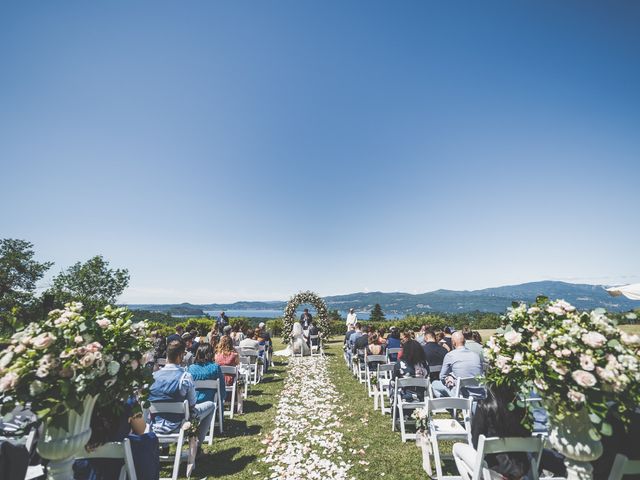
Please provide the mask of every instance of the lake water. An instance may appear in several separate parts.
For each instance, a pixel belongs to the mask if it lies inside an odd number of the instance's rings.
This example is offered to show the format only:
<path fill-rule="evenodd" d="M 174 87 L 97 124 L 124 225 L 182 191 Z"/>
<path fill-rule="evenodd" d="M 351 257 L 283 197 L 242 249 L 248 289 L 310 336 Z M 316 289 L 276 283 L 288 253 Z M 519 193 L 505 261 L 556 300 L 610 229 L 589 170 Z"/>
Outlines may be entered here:
<path fill-rule="evenodd" d="M 226 315 L 229 317 L 239 317 L 270 318 L 280 318 L 283 314 L 283 310 L 225 310 Z M 356 312 L 359 320 L 369 320 L 369 312 Z M 400 319 L 404 317 L 404 314 L 386 314 L 386 319 Z M 219 315 L 220 311 L 205 311 L 205 313 L 215 318 Z M 346 311 L 340 311 L 340 313 L 346 320 L 347 312 Z M 298 317 L 304 312 L 300 310 L 296 312 Z M 312 316 L 316 313 L 314 310 L 310 309 Z"/>

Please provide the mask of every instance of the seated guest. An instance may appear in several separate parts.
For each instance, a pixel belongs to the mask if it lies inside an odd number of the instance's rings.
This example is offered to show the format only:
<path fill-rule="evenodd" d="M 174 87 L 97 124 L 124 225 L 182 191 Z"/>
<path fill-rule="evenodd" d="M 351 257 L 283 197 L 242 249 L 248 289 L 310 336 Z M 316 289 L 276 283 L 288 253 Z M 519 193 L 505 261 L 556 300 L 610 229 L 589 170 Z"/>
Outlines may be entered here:
<path fill-rule="evenodd" d="M 188 371 L 192 376 L 195 381 L 202 380 L 219 380 L 219 389 L 222 399 L 225 395 L 225 385 L 223 376 L 219 367 L 214 361 L 214 351 L 210 343 L 204 343 L 199 346 L 194 359 L 194 363 L 188 367 Z M 207 401 L 211 401 L 216 402 L 217 400 L 212 389 L 200 389 L 196 391 L 196 403 L 201 403 Z"/>
<path fill-rule="evenodd" d="M 445 340 L 445 333 L 440 330 L 436 330 L 435 333 L 437 343 L 447 350 L 447 352 L 451 351 L 451 347 L 450 346 Z"/>
<path fill-rule="evenodd" d="M 447 326 L 448 327 L 445 327 L 443 332 L 444 334 L 444 341 L 447 345 L 449 350 L 453 350 L 452 337 L 453 330 L 452 328 Z"/>
<path fill-rule="evenodd" d="M 427 330 L 427 325 L 422 325 L 418 333 L 416 334 L 415 339 L 417 341 L 421 344 L 425 344 L 424 337 Z"/>
<path fill-rule="evenodd" d="M 348 350 L 348 344 L 350 336 L 356 331 L 354 325 L 350 324 L 349 324 L 347 328 L 347 331 L 345 335 L 343 343 L 345 348 L 343 349 Z"/>
<path fill-rule="evenodd" d="M 392 378 L 393 382 L 397 378 L 407 378 L 411 377 L 418 378 L 427 378 L 429 375 L 429 368 L 427 364 L 424 352 L 421 345 L 416 340 L 408 340 L 403 347 L 403 356 L 395 363 Z M 404 400 L 409 401 L 424 401 L 425 391 L 424 387 L 411 387 L 402 390 L 401 394 Z"/>
<path fill-rule="evenodd" d="M 182 362 L 182 366 L 187 367 L 193 363 L 194 355 L 192 351 L 193 341 L 192 337 L 190 333 L 184 333 L 182 336 L 182 340 L 185 347 L 185 353 Z"/>
<path fill-rule="evenodd" d="M 473 340 L 473 336 L 472 332 L 468 326 L 464 326 L 462 330 L 463 335 L 465 339 L 465 346 L 474 353 L 478 354 L 480 358 L 482 363 L 484 364 L 484 357 L 483 348 L 481 344 Z"/>
<path fill-rule="evenodd" d="M 225 328 L 231 330 L 230 336 L 233 342 L 234 347 L 235 346 L 239 346 L 240 341 L 241 341 L 245 338 L 243 333 L 241 330 L 240 324 L 236 324 L 232 327 L 227 325 L 227 326 L 223 328 L 223 332 Z"/>
<path fill-rule="evenodd" d="M 386 337 L 385 339 L 386 329 L 383 327 L 381 327 L 378 331 L 378 340 L 379 344 L 386 346 L 387 342 Z"/>
<path fill-rule="evenodd" d="M 199 419 L 198 434 L 199 448 L 208 432 L 215 403 L 211 401 L 196 403 L 196 393 L 192 375 L 180 366 L 185 356 L 185 344 L 180 340 L 174 340 L 167 346 L 167 363 L 164 368 L 153 373 L 154 382 L 151 386 L 148 401 L 153 402 L 174 402 L 187 400 L 194 416 Z M 173 433 L 181 426 L 183 418 L 181 414 L 163 414 L 152 415 L 151 428 L 153 432 L 163 434 Z"/>
<path fill-rule="evenodd" d="M 158 440 L 154 433 L 145 434 L 145 424 L 141 413 L 134 414 L 134 408 L 138 402 L 132 397 L 124 403 L 120 415 L 114 415 L 111 407 L 96 407 L 93 412 L 90 423 L 91 429 L 91 436 L 86 447 L 87 453 L 104 444 L 111 442 L 120 442 L 132 433 L 144 442 L 146 447 L 143 451 L 133 450 L 136 472 L 156 474 L 156 479 L 160 469 L 159 460 Z M 124 462 L 120 459 L 82 459 L 74 461 L 73 470 L 75 480 L 109 480 L 118 477 Z"/>
<path fill-rule="evenodd" d="M 255 338 L 255 332 L 251 328 L 245 329 L 244 336 L 245 338 L 241 341 L 238 346 L 242 348 L 248 348 L 258 350 L 259 348 L 259 342 Z"/>
<path fill-rule="evenodd" d="M 171 334 L 166 339 L 167 346 L 171 341 L 183 339 L 182 338 L 183 333 L 184 335 L 184 329 L 182 325 L 177 325 L 175 329 L 175 333 Z"/>
<path fill-rule="evenodd" d="M 452 336 L 452 340 L 453 350 L 447 353 L 443 360 L 442 369 L 440 373 L 440 379 L 433 382 L 432 387 L 436 397 L 451 396 L 458 378 L 469 377 L 476 377 L 482 374 L 482 364 L 478 355 L 465 347 L 465 339 L 461 332 L 455 332 Z"/>
<path fill-rule="evenodd" d="M 314 338 L 312 341 L 311 337 L 314 336 L 319 335 L 319 331 L 316 325 L 315 324 L 315 320 L 311 320 L 308 331 L 308 343 L 310 347 L 313 346 L 317 346 L 319 343 L 319 338 Z"/>
<path fill-rule="evenodd" d="M 442 365 L 444 358 L 448 352 L 447 350 L 436 342 L 434 330 L 427 330 L 424 335 L 424 339 L 425 343 L 422 345 L 428 365 L 433 366 Z M 439 372 L 432 372 L 430 375 L 430 379 L 434 381 L 439 379 Z"/>
<path fill-rule="evenodd" d="M 378 333 L 374 333 L 368 337 L 368 345 L 366 349 L 367 355 L 384 355 L 384 345 L 381 345 L 378 340 Z"/>
<path fill-rule="evenodd" d="M 225 335 L 221 338 L 216 350 L 215 361 L 219 366 L 239 366 L 239 355 L 235 350 L 231 338 Z M 229 386 L 234 384 L 234 376 L 226 374 L 224 376 L 225 385 Z M 235 395 L 238 400 L 238 412 L 242 412 L 242 395 Z M 230 399 L 231 392 L 227 395 Z"/>
<path fill-rule="evenodd" d="M 515 394 L 505 385 L 490 385 L 487 389 L 487 395 L 486 399 L 478 401 L 476 410 L 473 416 L 471 425 L 473 446 L 461 443 L 457 443 L 453 446 L 455 459 L 457 464 L 461 462 L 472 471 L 476 467 L 476 452 L 479 436 L 492 437 L 531 437 L 531 432 L 522 425 L 521 421 L 527 414 L 523 408 L 515 406 Z M 495 477 L 507 480 L 518 480 L 524 478 L 530 471 L 531 463 L 526 453 L 505 453 L 484 456 L 488 467 L 499 476 Z M 455 332 L 453 340 L 455 347 Z"/>
<path fill-rule="evenodd" d="M 356 338 L 353 343 L 352 353 L 356 354 L 358 350 L 365 350 L 369 344 L 369 336 L 368 338 L 369 328 L 366 326 L 362 327 L 361 335 Z"/>
<path fill-rule="evenodd" d="M 355 330 L 348 338 L 347 343 L 347 354 L 350 364 L 353 357 L 354 347 L 355 341 L 363 335 L 361 325 L 358 321 L 354 326 Z"/>
<path fill-rule="evenodd" d="M 391 348 L 401 348 L 402 346 L 400 338 L 400 332 L 396 327 L 392 327 L 389 334 L 387 338 L 387 350 Z M 389 354 L 389 361 L 393 362 L 397 361 L 397 354 Z"/>
<path fill-rule="evenodd" d="M 213 338 L 219 339 L 220 333 L 221 333 L 218 328 L 218 324 L 215 322 L 213 322 L 210 330 L 207 335 L 207 340 L 210 344 Z"/>

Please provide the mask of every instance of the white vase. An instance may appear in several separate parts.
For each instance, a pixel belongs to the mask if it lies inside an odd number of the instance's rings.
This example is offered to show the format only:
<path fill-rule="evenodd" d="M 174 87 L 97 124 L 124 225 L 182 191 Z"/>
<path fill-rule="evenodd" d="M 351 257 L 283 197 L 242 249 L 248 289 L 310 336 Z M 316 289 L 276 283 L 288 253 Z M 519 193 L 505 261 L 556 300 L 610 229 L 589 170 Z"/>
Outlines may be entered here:
<path fill-rule="evenodd" d="M 588 431 L 594 428 L 588 416 L 587 410 L 583 408 L 574 415 L 568 416 L 561 421 L 555 422 L 551 414 L 550 419 L 551 426 L 550 430 L 549 441 L 555 450 L 565 456 L 565 463 L 567 470 L 567 480 L 590 480 L 594 477 L 591 463 L 602 455 L 603 449 L 600 440 L 594 440 Z"/>
<path fill-rule="evenodd" d="M 82 415 L 74 411 L 69 411 L 67 427 L 63 428 L 51 427 L 48 423 L 44 424 L 43 434 L 38 443 L 37 449 L 42 458 L 49 460 L 47 478 L 51 480 L 68 480 L 73 478 L 72 467 L 76 456 L 83 450 L 91 435 L 90 422 L 97 396 L 89 396 L 84 399 Z"/>

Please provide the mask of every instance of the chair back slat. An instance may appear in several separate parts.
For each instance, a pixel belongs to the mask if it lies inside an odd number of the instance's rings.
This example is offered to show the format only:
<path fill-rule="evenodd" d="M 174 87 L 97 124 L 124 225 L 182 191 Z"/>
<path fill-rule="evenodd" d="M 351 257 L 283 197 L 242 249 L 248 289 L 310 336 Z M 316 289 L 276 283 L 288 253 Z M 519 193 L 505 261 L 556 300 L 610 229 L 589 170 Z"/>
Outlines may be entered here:
<path fill-rule="evenodd" d="M 235 366 L 230 366 L 222 365 L 221 367 L 220 365 L 221 372 L 226 375 L 237 375 L 237 367 Z"/>
<path fill-rule="evenodd" d="M 431 410 L 453 409 L 457 410 L 457 409 L 470 411 L 472 403 L 472 400 L 467 398 L 449 397 L 442 397 L 438 398 L 429 399 L 427 405 L 430 411 Z"/>
<path fill-rule="evenodd" d="M 429 365 L 430 374 L 431 373 L 437 373 L 441 372 L 442 368 L 442 365 Z"/>
<path fill-rule="evenodd" d="M 412 377 L 408 378 L 398 378 L 396 382 L 397 388 L 416 387 L 423 387 L 428 389 L 430 383 L 428 378 L 417 378 Z"/>
<path fill-rule="evenodd" d="M 83 449 L 77 458 L 88 459 L 124 459 L 125 454 L 124 450 L 124 446 L 122 442 L 109 442 L 99 446 L 95 449 L 90 451 Z"/>
<path fill-rule="evenodd" d="M 149 409 L 149 411 L 153 414 L 169 413 L 176 414 L 188 414 L 189 409 L 188 407 L 188 403 L 186 400 L 183 402 L 151 402 Z"/>
<path fill-rule="evenodd" d="M 195 384 L 195 388 L 196 390 L 203 389 L 209 389 L 218 390 L 219 388 L 219 380 L 197 380 L 193 383 Z"/>
<path fill-rule="evenodd" d="M 367 355 L 366 358 L 367 362 L 385 362 L 386 364 L 386 355 Z"/>
<path fill-rule="evenodd" d="M 490 454 L 518 452 L 527 453 L 531 454 L 532 462 L 531 475 L 533 480 L 538 480 L 538 467 L 543 447 L 543 440 L 539 437 L 512 437 L 496 438 L 498 437 L 487 438 L 483 435 L 479 435 L 476 462 L 472 477 L 473 480 L 481 480 L 484 475 L 484 459 L 485 455 Z"/>
<path fill-rule="evenodd" d="M 640 460 L 629 460 L 625 455 L 621 454 L 617 454 L 614 460 L 608 480 L 622 480 L 625 475 L 640 474 Z"/>

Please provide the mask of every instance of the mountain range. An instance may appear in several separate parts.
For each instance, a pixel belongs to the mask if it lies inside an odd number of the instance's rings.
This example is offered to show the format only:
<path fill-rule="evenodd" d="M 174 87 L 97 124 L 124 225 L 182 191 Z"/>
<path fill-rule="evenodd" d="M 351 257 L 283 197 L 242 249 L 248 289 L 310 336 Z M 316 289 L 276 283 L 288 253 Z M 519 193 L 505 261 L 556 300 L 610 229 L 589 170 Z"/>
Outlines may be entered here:
<path fill-rule="evenodd" d="M 472 311 L 503 312 L 514 301 L 534 302 L 537 296 L 543 295 L 553 299 L 563 299 L 582 310 L 592 309 L 600 307 L 613 311 L 627 311 L 640 307 L 640 302 L 635 302 L 624 297 L 612 297 L 607 293 L 602 285 L 576 284 L 557 281 L 540 281 L 516 285 L 496 287 L 470 291 L 440 290 L 419 294 L 413 294 L 398 292 L 365 292 L 323 297 L 328 308 L 343 311 L 354 308 L 358 311 L 368 311 L 378 302 L 381 306 L 384 312 L 394 314 L 408 314 L 438 312 L 447 312 L 451 313 Z M 176 314 L 191 315 L 201 314 L 205 311 L 238 310 L 284 310 L 287 301 L 241 301 L 229 304 L 214 303 L 206 304 L 133 304 L 128 307 L 135 310 L 146 310 Z"/>

